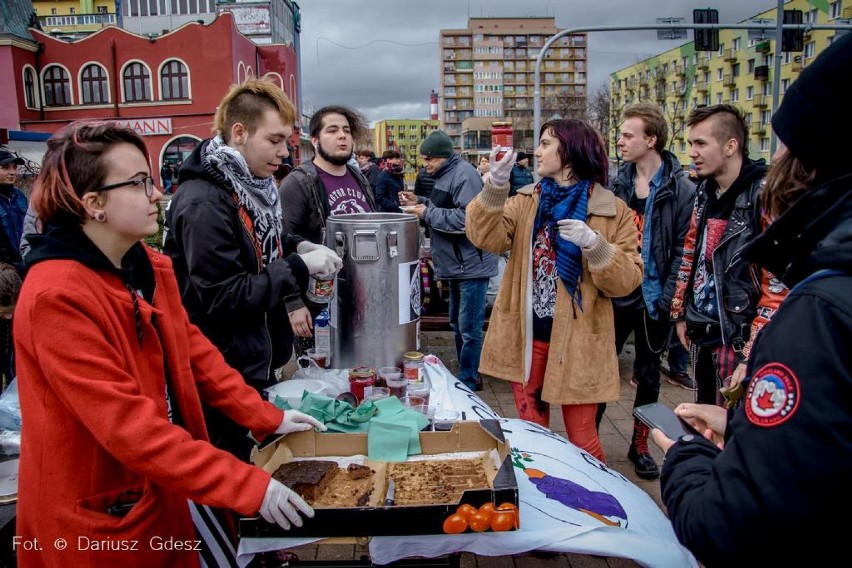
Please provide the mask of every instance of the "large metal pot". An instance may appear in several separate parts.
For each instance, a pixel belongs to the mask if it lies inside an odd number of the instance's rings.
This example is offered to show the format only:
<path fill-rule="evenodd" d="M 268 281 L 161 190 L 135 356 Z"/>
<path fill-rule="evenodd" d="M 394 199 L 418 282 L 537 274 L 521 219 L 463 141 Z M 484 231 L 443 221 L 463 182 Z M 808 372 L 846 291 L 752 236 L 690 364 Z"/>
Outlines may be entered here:
<path fill-rule="evenodd" d="M 334 296 L 330 304 L 331 328 L 331 365 L 335 368 L 402 366 L 404 352 L 417 349 L 420 314 L 419 223 L 414 215 L 393 213 L 355 213 L 329 216 L 326 225 L 326 244 L 343 259 L 343 267 L 335 277 Z"/>

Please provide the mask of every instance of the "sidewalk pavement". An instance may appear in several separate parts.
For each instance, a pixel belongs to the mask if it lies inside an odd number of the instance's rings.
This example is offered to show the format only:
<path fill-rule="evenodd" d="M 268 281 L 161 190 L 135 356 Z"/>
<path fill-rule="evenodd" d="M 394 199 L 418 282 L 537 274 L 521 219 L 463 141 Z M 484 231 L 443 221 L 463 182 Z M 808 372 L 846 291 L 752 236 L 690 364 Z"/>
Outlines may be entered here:
<path fill-rule="evenodd" d="M 648 493 L 661 509 L 666 512 L 661 502 L 659 480 L 642 480 L 634 473 L 633 464 L 626 458 L 633 431 L 632 410 L 635 390 L 629 383 L 632 374 L 633 344 L 627 344 L 619 358 L 621 377 L 621 399 L 616 403 L 609 404 L 600 427 L 600 434 L 609 465 Z M 535 552 L 523 555 L 493 557 L 461 553 L 460 568 L 547 568 L 634 567 L 639 565 L 631 560 L 612 557 L 608 558 L 578 554 L 544 554 Z M 363 544 L 329 544 L 300 547 L 294 550 L 301 560 L 346 561 L 368 556 L 367 545 Z M 484 377 L 480 398 L 501 416 L 513 418 L 518 417 L 509 383 L 505 381 Z M 452 374 L 457 374 L 458 365 L 452 332 L 421 332 L 421 349 L 424 353 L 437 355 Z M 661 380 L 660 401 L 672 407 L 680 403 L 693 401 L 694 392 L 669 384 L 663 374 Z M 560 411 L 553 411 L 551 415 L 551 430 L 563 436 L 567 436 Z M 663 453 L 649 439 L 649 448 L 658 465 L 662 463 Z"/>

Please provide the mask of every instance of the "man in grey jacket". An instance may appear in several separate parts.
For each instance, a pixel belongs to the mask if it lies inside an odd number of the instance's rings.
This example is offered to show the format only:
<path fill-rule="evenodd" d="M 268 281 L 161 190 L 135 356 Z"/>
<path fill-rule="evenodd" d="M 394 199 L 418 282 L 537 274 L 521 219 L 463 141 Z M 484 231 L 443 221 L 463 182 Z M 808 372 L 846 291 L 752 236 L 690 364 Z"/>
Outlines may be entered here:
<path fill-rule="evenodd" d="M 473 247 L 465 234 L 465 207 L 482 189 L 483 183 L 476 169 L 454 152 L 452 141 L 446 133 L 436 129 L 421 144 L 420 153 L 427 171 L 435 181 L 430 198 L 416 196 L 412 191 L 400 192 L 400 203 L 404 206 L 403 210 L 422 219 L 431 230 L 431 244 L 436 277 L 449 283 L 449 320 L 454 333 L 459 365 L 459 379 L 473 391 L 477 388 L 479 363 L 482 345 L 486 298 L 489 279 L 497 274 L 497 256 Z"/>

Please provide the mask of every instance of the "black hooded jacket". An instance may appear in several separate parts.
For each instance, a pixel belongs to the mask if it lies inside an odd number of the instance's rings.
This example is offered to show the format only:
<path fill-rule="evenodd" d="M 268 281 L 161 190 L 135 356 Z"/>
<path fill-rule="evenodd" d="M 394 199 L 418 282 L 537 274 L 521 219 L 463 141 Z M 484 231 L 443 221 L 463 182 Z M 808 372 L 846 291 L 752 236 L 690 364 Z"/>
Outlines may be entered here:
<path fill-rule="evenodd" d="M 762 565 L 789 565 L 791 548 L 779 542 L 779 536 L 808 534 L 807 546 L 816 559 L 836 558 L 846 552 L 847 527 L 837 520 L 852 471 L 852 421 L 849 410 L 852 399 L 852 229 L 852 175 L 846 175 L 805 193 L 796 203 L 743 251 L 744 257 L 763 266 L 793 288 L 754 343 L 748 362 L 746 395 L 727 426 L 725 450 L 721 452 L 702 438 L 682 439 L 666 455 L 661 474 L 662 497 L 679 540 L 706 566 L 734 566 L 758 555 Z"/>
<path fill-rule="evenodd" d="M 183 302 L 191 320 L 222 352 L 228 364 L 238 370 L 251 385 L 259 389 L 269 384 L 272 370 L 286 363 L 292 352 L 293 336 L 287 312 L 302 307 L 300 294 L 307 286 L 308 269 L 295 251 L 302 239 L 293 235 L 282 235 L 282 257 L 262 267 L 252 236 L 243 222 L 233 191 L 220 176 L 216 176 L 202 165 L 201 154 L 208 140 L 196 148 L 180 169 L 180 189 L 171 200 L 166 211 L 164 250 L 172 259 Z"/>

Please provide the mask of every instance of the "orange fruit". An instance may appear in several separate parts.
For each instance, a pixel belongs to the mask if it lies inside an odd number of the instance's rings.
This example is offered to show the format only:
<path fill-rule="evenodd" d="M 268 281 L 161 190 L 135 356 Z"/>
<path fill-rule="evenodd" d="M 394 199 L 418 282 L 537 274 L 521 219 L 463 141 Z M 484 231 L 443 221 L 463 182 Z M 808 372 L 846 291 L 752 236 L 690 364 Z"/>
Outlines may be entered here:
<path fill-rule="evenodd" d="M 462 516 L 458 514 L 452 514 L 443 522 L 443 529 L 446 534 L 459 534 L 465 532 L 468 527 L 468 521 Z"/>
<path fill-rule="evenodd" d="M 502 532 L 511 530 L 516 528 L 516 514 L 511 511 L 501 511 L 497 510 L 494 514 L 491 520 L 491 530 L 495 532 Z"/>
<path fill-rule="evenodd" d="M 464 518 L 469 521 L 471 515 L 477 512 L 477 509 L 473 506 L 469 504 L 465 503 L 465 504 L 460 505 L 456 511 L 456 513 Z"/>
<path fill-rule="evenodd" d="M 491 524 L 491 517 L 486 513 L 477 512 L 472 514 L 469 520 L 469 525 L 470 529 L 476 532 L 481 532 L 485 531 L 489 529 Z"/>
<path fill-rule="evenodd" d="M 485 512 L 492 513 L 495 511 L 495 507 L 493 503 L 487 502 L 480 506 L 479 511 L 481 512 Z"/>

